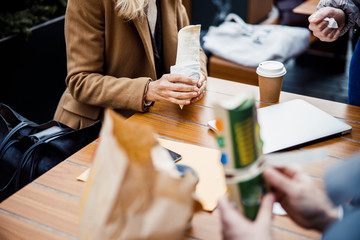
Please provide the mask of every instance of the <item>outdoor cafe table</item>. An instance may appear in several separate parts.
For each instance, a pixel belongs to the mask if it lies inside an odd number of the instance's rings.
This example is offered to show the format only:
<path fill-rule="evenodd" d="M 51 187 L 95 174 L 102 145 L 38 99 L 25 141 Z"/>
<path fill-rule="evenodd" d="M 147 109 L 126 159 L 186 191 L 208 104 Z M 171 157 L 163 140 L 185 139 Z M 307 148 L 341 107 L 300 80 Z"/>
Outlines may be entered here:
<path fill-rule="evenodd" d="M 78 235 L 79 223 L 79 213 L 80 200 L 85 183 L 77 181 L 77 177 L 90 167 L 93 154 L 98 142 L 94 141 L 7 199 L 0 204 L 0 239 L 76 239 Z M 213 118 L 212 101 L 224 99 L 244 91 L 254 92 L 257 107 L 265 107 L 269 105 L 258 101 L 258 87 L 214 78 L 208 78 L 207 93 L 203 99 L 180 110 L 179 106 L 168 103 L 156 103 L 148 113 L 137 113 L 128 120 L 151 125 L 162 138 L 209 148 L 217 148 L 214 132 L 207 128 L 207 122 Z M 305 164 L 304 168 L 314 181 L 316 186 L 322 187 L 322 179 L 326 168 L 330 165 L 344 161 L 350 156 L 360 151 L 360 107 L 290 93 L 281 92 L 280 103 L 294 99 L 303 99 L 326 112 L 352 126 L 352 133 L 345 135 L 325 140 L 300 148 L 304 151 L 320 147 L 326 147 L 329 153 L 325 161 Z M 194 215 L 192 226 L 186 233 L 183 239 L 221 239 L 221 228 L 218 209 L 212 212 L 201 212 Z M 272 228 L 274 239 L 300 240 L 307 239 L 319 239 L 322 235 L 318 232 L 304 229 L 295 224 L 288 216 L 274 215 Z"/>

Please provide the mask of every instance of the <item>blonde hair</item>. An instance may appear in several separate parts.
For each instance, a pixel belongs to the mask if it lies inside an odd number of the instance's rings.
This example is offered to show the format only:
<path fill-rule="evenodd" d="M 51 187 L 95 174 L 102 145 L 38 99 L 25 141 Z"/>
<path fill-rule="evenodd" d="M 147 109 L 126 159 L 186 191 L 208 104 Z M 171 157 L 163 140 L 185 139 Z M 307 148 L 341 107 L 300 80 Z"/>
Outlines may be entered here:
<path fill-rule="evenodd" d="M 122 19 L 127 20 L 133 20 L 137 18 L 141 17 L 145 15 L 145 8 L 146 8 L 148 4 L 148 0 L 114 0 L 115 4 L 115 8 L 118 12 L 118 14 Z"/>

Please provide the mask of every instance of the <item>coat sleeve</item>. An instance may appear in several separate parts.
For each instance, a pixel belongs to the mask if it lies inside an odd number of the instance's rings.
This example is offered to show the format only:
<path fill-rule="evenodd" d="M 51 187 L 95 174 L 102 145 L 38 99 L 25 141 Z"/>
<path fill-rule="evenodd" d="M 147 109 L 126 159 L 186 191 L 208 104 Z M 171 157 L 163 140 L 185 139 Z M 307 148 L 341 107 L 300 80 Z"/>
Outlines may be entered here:
<path fill-rule="evenodd" d="M 336 240 L 341 239 L 352 240 L 356 240 L 360 239 L 360 230 L 359 226 L 360 218 L 360 210 L 356 210 L 344 217 L 341 221 L 337 221 L 329 226 L 323 234 L 322 236 L 322 240 Z"/>
<path fill-rule="evenodd" d="M 67 49 L 67 54 L 68 74 L 66 80 L 66 85 L 74 99 L 81 103 L 105 108 L 107 107 L 115 109 L 130 109 L 138 111 L 143 111 L 143 98 L 145 87 L 150 78 L 146 77 L 134 78 L 130 78 L 127 76 L 114 76 L 106 74 L 105 63 L 105 8 L 102 1 L 96 0 L 69 0 L 68 3 L 65 21 L 65 34 Z"/>
<path fill-rule="evenodd" d="M 359 11 L 360 4 L 360 0 L 346 0 L 348 1 L 340 0 L 320 0 L 320 1 L 317 8 L 318 9 L 325 7 L 332 7 L 340 9 L 344 11 L 346 15 L 346 22 L 344 27 L 341 31 L 341 35 L 344 35 L 349 29 L 355 25 L 356 25 L 360 26 L 360 9 Z"/>
<path fill-rule="evenodd" d="M 360 216 L 360 190 L 359 186 L 360 182 L 360 153 L 341 163 L 333 166 L 327 170 L 324 180 L 326 189 L 328 195 L 335 205 L 342 205 L 343 211 L 343 217 L 334 223 L 324 232 L 323 237 L 324 240 L 346 239 L 360 239 L 360 230 L 359 226 Z M 350 204 L 347 203 L 351 200 Z"/>
<path fill-rule="evenodd" d="M 335 205 L 337 205 L 348 202 L 347 201 L 360 199 L 360 187 L 359 189 L 360 181 L 360 154 L 358 154 L 338 165 L 333 166 L 327 170 L 326 174 L 324 179 L 325 185 L 328 195 Z"/>

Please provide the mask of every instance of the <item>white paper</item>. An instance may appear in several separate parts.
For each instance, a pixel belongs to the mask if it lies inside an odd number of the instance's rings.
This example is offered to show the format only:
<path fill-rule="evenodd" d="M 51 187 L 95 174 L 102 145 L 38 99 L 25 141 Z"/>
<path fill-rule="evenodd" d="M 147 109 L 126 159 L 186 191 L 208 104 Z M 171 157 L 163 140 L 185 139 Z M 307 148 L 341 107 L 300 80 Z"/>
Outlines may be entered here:
<path fill-rule="evenodd" d="M 324 21 L 328 21 L 328 26 L 326 27 L 330 28 L 337 29 L 338 27 L 337 21 L 333 18 L 329 18 L 328 17 L 324 18 Z"/>
<path fill-rule="evenodd" d="M 247 167 L 240 169 L 225 169 L 225 173 L 227 176 L 227 183 L 236 183 L 246 181 L 253 178 L 262 172 L 267 166 L 282 167 L 295 164 L 299 164 L 310 163 L 318 161 L 322 161 L 327 155 L 327 150 L 324 148 L 318 148 L 320 149 L 315 149 L 304 151 L 291 152 L 277 153 L 266 154 L 259 157 L 256 162 Z"/>
<path fill-rule="evenodd" d="M 184 75 L 188 77 L 190 77 L 196 80 L 196 82 L 198 82 L 200 77 L 200 71 L 201 73 L 200 67 L 200 63 L 195 61 L 191 61 L 193 62 L 187 62 L 179 64 L 177 64 L 173 66 L 171 66 L 170 71 L 171 74 L 177 74 Z M 182 110 L 183 106 L 184 105 L 179 105 Z M 198 83 L 194 84 L 197 85 L 197 84 Z"/>
<path fill-rule="evenodd" d="M 287 213 L 282 207 L 280 203 L 276 202 L 273 205 L 273 211 L 272 209 L 273 214 L 280 215 L 287 215 Z"/>
<path fill-rule="evenodd" d="M 318 161 L 322 161 L 327 155 L 327 150 L 324 148 L 318 148 L 320 149 L 315 149 L 304 151 L 291 152 L 281 153 L 275 153 L 263 155 L 262 157 L 264 160 L 265 166 L 268 165 L 278 167 L 289 166 L 287 165 L 298 164 L 309 163 Z"/>

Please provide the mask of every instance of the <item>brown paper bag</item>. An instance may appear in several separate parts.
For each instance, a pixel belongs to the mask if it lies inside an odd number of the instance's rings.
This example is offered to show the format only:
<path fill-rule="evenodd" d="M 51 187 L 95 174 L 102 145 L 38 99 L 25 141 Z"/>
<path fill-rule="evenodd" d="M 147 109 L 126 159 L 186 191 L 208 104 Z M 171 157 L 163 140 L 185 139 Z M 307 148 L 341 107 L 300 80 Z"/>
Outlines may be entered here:
<path fill-rule="evenodd" d="M 158 144 L 150 127 L 125 120 L 112 110 L 107 110 L 100 136 L 100 141 L 94 157 L 94 160 L 82 199 L 80 213 L 81 217 L 80 232 L 80 239 L 181 239 L 185 231 L 189 226 L 191 218 L 198 203 L 194 197 L 196 178 L 190 171 L 181 176 L 177 170 L 168 152 Z"/>

